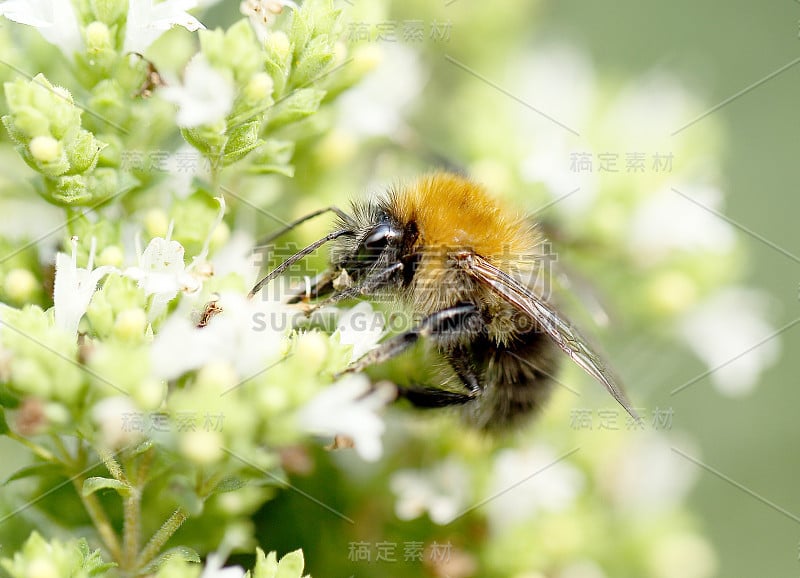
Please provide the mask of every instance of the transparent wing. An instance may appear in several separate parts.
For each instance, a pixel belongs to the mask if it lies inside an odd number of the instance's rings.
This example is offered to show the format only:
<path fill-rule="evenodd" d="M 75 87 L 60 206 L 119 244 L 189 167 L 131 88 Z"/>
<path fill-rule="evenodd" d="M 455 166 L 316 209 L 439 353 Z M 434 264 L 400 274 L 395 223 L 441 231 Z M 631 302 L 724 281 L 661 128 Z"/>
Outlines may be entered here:
<path fill-rule="evenodd" d="M 593 352 L 586 340 L 567 320 L 545 301 L 538 297 L 512 277 L 476 254 L 464 252 L 456 255 L 456 260 L 465 271 L 480 282 L 487 285 L 509 303 L 535 320 L 554 342 L 581 368 L 601 383 L 633 418 L 640 419 L 611 371 L 597 354 Z"/>

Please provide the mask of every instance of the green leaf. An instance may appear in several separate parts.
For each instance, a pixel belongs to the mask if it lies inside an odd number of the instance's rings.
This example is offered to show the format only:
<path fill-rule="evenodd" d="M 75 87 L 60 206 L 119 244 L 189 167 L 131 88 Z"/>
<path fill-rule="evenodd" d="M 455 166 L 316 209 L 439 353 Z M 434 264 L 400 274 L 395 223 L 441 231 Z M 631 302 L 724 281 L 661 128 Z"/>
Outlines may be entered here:
<path fill-rule="evenodd" d="M 51 474 L 59 473 L 62 469 L 60 465 L 50 462 L 44 462 L 23 467 L 12 474 L 2 483 L 6 485 L 14 481 L 30 477 L 50 475 Z"/>
<path fill-rule="evenodd" d="M 229 476 L 222 479 L 214 488 L 213 493 L 224 493 L 238 490 L 248 485 L 246 481 L 237 476 Z"/>
<path fill-rule="evenodd" d="M 302 575 L 304 567 L 304 559 L 302 550 L 298 549 L 285 555 L 278 564 L 276 578 L 302 578 Z"/>
<path fill-rule="evenodd" d="M 306 88 L 295 90 L 282 100 L 277 102 L 267 115 L 268 121 L 268 128 L 271 130 L 299 121 L 311 115 L 318 110 L 320 104 L 326 93 L 324 90 Z"/>
<path fill-rule="evenodd" d="M 86 539 L 81 539 L 78 543 L 78 547 L 81 557 L 81 568 L 87 572 L 89 576 L 100 576 L 118 564 L 111 562 L 105 562 L 102 558 L 100 550 L 91 551 Z"/>
<path fill-rule="evenodd" d="M 111 489 L 124 496 L 130 492 L 130 487 L 122 482 L 112 478 L 96 477 L 92 477 L 85 480 L 82 489 L 82 495 L 87 496 L 104 489 Z"/>
<path fill-rule="evenodd" d="M 286 555 L 277 563 L 277 554 L 273 551 L 266 555 L 260 548 L 256 548 L 256 563 L 253 572 L 253 578 L 302 578 L 303 575 L 304 561 L 302 550 L 297 550 Z"/>
<path fill-rule="evenodd" d="M 201 559 L 199 555 L 194 549 L 184 546 L 178 546 L 165 551 L 158 556 L 139 572 L 142 574 L 148 575 L 157 572 L 159 568 L 171 560 L 177 558 L 184 561 L 194 563 L 200 563 Z"/>
<path fill-rule="evenodd" d="M 5 435 L 9 433 L 10 429 L 7 423 L 5 416 L 5 410 L 0 406 L 0 435 Z"/>
<path fill-rule="evenodd" d="M 149 450 L 154 446 L 153 440 L 149 439 L 141 443 L 132 450 L 131 449 L 131 454 L 135 456 L 136 455 L 140 455 L 147 452 Z"/>

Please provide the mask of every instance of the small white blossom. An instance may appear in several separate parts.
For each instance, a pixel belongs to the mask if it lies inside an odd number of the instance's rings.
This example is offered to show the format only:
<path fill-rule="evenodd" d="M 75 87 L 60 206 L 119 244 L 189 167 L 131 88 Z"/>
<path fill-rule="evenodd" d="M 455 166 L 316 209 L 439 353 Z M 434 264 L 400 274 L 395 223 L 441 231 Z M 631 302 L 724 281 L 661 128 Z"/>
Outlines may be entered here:
<path fill-rule="evenodd" d="M 532 518 L 541 512 L 556 512 L 564 510 L 574 502 L 584 485 L 584 478 L 581 472 L 570 464 L 560 460 L 552 448 L 544 444 L 539 444 L 526 449 L 507 449 L 500 452 L 495 461 L 492 481 L 487 499 L 488 515 L 491 526 L 499 530 L 520 521 Z"/>
<path fill-rule="evenodd" d="M 150 310 L 151 318 L 160 314 L 169 302 L 177 296 L 178 292 L 195 293 L 199 291 L 202 286 L 201 280 L 187 271 L 184 261 L 184 248 L 179 242 L 159 237 L 152 239 L 139 258 L 138 266 L 127 268 L 123 274 L 128 277 L 135 280 L 146 296 L 154 296 Z"/>
<path fill-rule="evenodd" d="M 387 384 L 372 385 L 365 375 L 348 375 L 338 382 L 324 390 L 303 407 L 297 414 L 299 428 L 309 433 L 326 436 L 345 435 L 354 441 L 355 449 L 361 458 L 367 461 L 376 461 L 382 454 L 381 436 L 385 429 L 385 424 L 377 412 L 395 398 L 394 387 Z"/>
<path fill-rule="evenodd" d="M 106 398 L 98 402 L 92 409 L 92 418 L 99 426 L 103 441 L 108 448 L 122 448 L 135 442 L 143 437 L 143 427 L 137 424 L 137 417 L 144 415 L 135 405 L 129 396 L 115 396 Z"/>
<path fill-rule="evenodd" d="M 195 31 L 206 27 L 201 23 L 186 11 L 197 6 L 196 0 L 166 0 L 159 2 L 152 0 L 129 0 L 124 48 L 124 52 L 144 53 L 147 48 L 165 32 L 175 26 L 181 26 L 190 31 Z M 61 3 L 65 0 L 57 0 Z"/>
<path fill-rule="evenodd" d="M 215 551 L 207 556 L 205 566 L 200 578 L 244 578 L 245 572 L 242 567 L 236 566 L 223 568 L 225 558 Z"/>
<path fill-rule="evenodd" d="M 433 522 L 442 525 L 452 522 L 464 509 L 467 503 L 467 490 L 470 486 L 469 474 L 465 467 L 457 461 L 451 459 L 437 465 L 430 471 L 401 470 L 391 476 L 391 489 L 398 497 L 395 507 L 396 515 L 403 520 L 409 520 L 417 518 L 427 511 Z"/>
<path fill-rule="evenodd" d="M 338 101 L 340 127 L 346 132 L 364 137 L 383 136 L 395 137 L 407 129 L 406 113 L 423 88 L 428 73 L 421 68 L 417 51 L 399 44 L 393 45 L 387 44 L 382 52 L 383 60 L 376 70 L 357 86 L 345 93 Z"/>
<path fill-rule="evenodd" d="M 277 361 L 282 350 L 284 335 L 292 326 L 292 315 L 303 316 L 300 312 L 286 308 L 277 304 L 246 299 L 243 295 L 222 293 L 216 304 L 223 310 L 211 318 L 206 327 L 199 328 L 180 309 L 168 318 L 155 338 L 151 351 L 154 374 L 163 379 L 173 379 L 188 371 L 197 369 L 213 362 L 225 362 L 231 365 L 242 379 L 258 374 Z"/>
<path fill-rule="evenodd" d="M 77 268 L 77 238 L 72 238 L 72 256 L 59 252 L 56 257 L 56 272 L 53 297 L 55 325 L 74 335 L 77 334 L 78 326 L 81 319 L 86 312 L 100 280 L 106 275 L 117 270 L 110 266 L 103 266 L 93 269 L 93 265 L 95 249 L 95 242 L 93 238 L 87 268 Z"/>
<path fill-rule="evenodd" d="M 243 0 L 240 5 L 240 10 L 243 15 L 248 17 L 255 32 L 260 41 L 264 42 L 269 34 L 269 28 L 276 16 L 282 12 L 285 6 L 297 11 L 298 7 L 297 4 L 290 0 Z"/>
<path fill-rule="evenodd" d="M 688 313 L 680 323 L 680 332 L 697 356 L 702 359 L 711 371 L 710 378 L 712 383 L 721 393 L 732 396 L 740 396 L 749 393 L 757 384 L 762 372 L 776 361 L 780 351 L 780 344 L 773 327 L 767 320 L 767 305 L 762 294 L 756 291 L 739 288 L 733 288 L 724 291 Z"/>
<path fill-rule="evenodd" d="M 698 468 L 671 449 L 676 446 L 686 448 L 689 453 L 697 456 L 698 452 L 691 441 L 682 439 L 678 440 L 653 433 L 644 433 L 634 438 L 619 454 L 616 459 L 610 460 L 600 477 L 600 482 L 616 504 L 629 511 L 644 517 L 652 516 L 654 512 L 665 511 L 678 506 L 688 493 L 698 476 Z"/>
<path fill-rule="evenodd" d="M 384 319 L 380 312 L 373 311 L 369 302 L 361 302 L 352 308 L 340 314 L 337 325 L 337 330 L 342 344 L 352 346 L 351 362 L 357 360 L 374 347 L 384 334 Z"/>
<path fill-rule="evenodd" d="M 643 262 L 648 263 L 657 262 L 669 256 L 674 252 L 707 252 L 722 254 L 730 252 L 733 248 L 735 240 L 734 230 L 730 225 L 704 208 L 717 209 L 721 205 L 722 195 L 718 189 L 711 187 L 703 187 L 692 190 L 683 191 L 702 206 L 697 205 L 671 190 L 663 190 L 648 198 L 634 213 L 631 224 L 631 234 L 629 242 L 630 251 Z"/>
<path fill-rule="evenodd" d="M 170 239 L 171 233 L 171 224 L 166 238 L 154 237 L 142 253 L 138 248 L 138 236 L 137 241 L 138 265 L 124 270 L 124 275 L 135 280 L 140 288 L 144 290 L 146 296 L 153 296 L 152 304 L 149 311 L 151 320 L 161 314 L 168 303 L 176 297 L 179 292 L 195 296 L 201 289 L 207 274 L 202 273 L 208 254 L 210 242 L 215 230 L 222 222 L 226 206 L 223 197 L 217 197 L 220 207 L 216 218 L 209 231 L 199 255 L 193 258 L 192 263 L 186 267 L 184 259 L 185 250 L 179 242 Z"/>
<path fill-rule="evenodd" d="M 70 0 L 7 0 L 0 4 L 0 15 L 18 23 L 32 26 L 36 28 L 45 40 L 60 48 L 65 55 L 71 58 L 74 53 L 82 50 L 83 43 L 77 16 Z"/>
<path fill-rule="evenodd" d="M 202 54 L 197 54 L 186 66 L 183 84 L 177 84 L 161 88 L 159 93 L 164 99 L 179 106 L 176 121 L 180 127 L 189 128 L 214 124 L 223 120 L 232 109 L 235 95 L 235 90 L 231 80 L 211 66 Z"/>

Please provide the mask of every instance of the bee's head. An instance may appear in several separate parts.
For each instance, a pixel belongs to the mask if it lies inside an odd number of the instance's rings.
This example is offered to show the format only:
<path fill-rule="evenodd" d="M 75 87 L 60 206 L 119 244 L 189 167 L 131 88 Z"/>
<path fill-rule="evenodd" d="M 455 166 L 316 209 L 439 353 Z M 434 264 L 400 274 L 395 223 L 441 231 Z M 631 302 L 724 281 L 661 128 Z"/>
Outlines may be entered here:
<path fill-rule="evenodd" d="M 404 230 L 403 226 L 383 209 L 376 206 L 372 205 L 365 207 L 354 207 L 352 222 L 345 222 L 340 225 L 349 233 L 336 240 L 331 252 L 332 264 L 335 269 L 344 269 L 352 277 L 358 279 L 365 275 L 385 268 L 395 263 L 401 258 L 403 244 Z"/>

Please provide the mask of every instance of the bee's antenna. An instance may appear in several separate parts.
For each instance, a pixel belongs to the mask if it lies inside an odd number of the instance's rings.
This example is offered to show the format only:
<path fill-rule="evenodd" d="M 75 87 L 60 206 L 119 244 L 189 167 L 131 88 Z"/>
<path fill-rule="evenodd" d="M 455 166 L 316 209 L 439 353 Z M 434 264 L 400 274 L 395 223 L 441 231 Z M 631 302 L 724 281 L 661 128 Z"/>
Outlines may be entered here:
<path fill-rule="evenodd" d="M 254 250 L 268 245 L 273 241 L 296 227 L 313 218 L 328 212 L 333 212 L 346 223 L 353 226 L 356 224 L 351 216 L 339 208 L 334 206 L 330 206 L 313 212 L 306 215 L 295 220 L 267 236 L 259 240 Z"/>
<path fill-rule="evenodd" d="M 248 300 L 260 291 L 262 287 L 282 273 L 289 267 L 296 262 L 312 252 L 327 242 L 344 235 L 353 234 L 350 230 L 337 230 L 314 242 L 288 258 L 255 285 L 248 295 Z"/>

